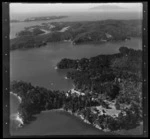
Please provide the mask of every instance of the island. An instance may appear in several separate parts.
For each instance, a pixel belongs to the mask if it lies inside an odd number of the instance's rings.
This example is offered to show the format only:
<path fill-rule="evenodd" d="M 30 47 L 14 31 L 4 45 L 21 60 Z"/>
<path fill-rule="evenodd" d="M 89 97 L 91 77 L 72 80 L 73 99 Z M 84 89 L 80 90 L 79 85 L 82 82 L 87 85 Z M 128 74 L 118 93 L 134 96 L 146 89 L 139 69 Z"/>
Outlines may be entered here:
<path fill-rule="evenodd" d="M 60 19 L 68 17 L 69 16 L 45 16 L 43 17 L 33 17 L 25 19 L 24 22 L 29 22 L 36 21 L 40 21 L 51 20 Z"/>
<path fill-rule="evenodd" d="M 17 23 L 22 21 L 14 19 L 9 21 L 11 22 L 9 23 Z"/>
<path fill-rule="evenodd" d="M 142 20 L 104 20 L 102 21 L 91 21 L 71 22 L 60 22 L 44 23 L 41 25 L 33 26 L 25 28 L 23 31 L 19 32 L 16 36 L 16 38 L 10 40 L 10 50 L 12 50 L 26 48 L 40 47 L 45 45 L 49 42 L 69 42 L 73 44 L 71 45 L 78 45 L 86 43 L 90 44 L 91 43 L 104 43 L 112 41 L 116 42 L 117 41 L 125 41 L 131 39 L 131 37 L 142 37 Z"/>
<path fill-rule="evenodd" d="M 43 16 L 45 17 L 41 16 L 43 17 L 35 17 L 27 18 L 23 20 L 18 20 L 14 19 L 10 20 L 10 23 L 25 22 L 30 22 L 35 21 L 39 21 L 52 20 L 65 18 L 69 17 L 67 16 Z"/>
<path fill-rule="evenodd" d="M 130 48 L 124 47 L 120 47 L 119 53 L 108 55 L 100 55 L 93 57 L 89 58 L 75 59 L 69 59 L 65 58 L 60 61 L 57 65 L 57 69 L 75 69 L 67 73 L 66 77 L 73 80 L 74 86 L 71 90 L 65 91 L 53 90 L 48 90 L 45 88 L 37 86 L 35 87 L 29 83 L 21 81 L 12 81 L 10 87 L 10 91 L 15 94 L 21 98 L 21 102 L 18 109 L 19 116 L 22 118 L 23 124 L 27 124 L 33 119 L 32 117 L 36 114 L 46 110 L 60 109 L 74 115 L 78 117 L 88 124 L 90 124 L 95 127 L 106 132 L 113 132 L 124 129 L 132 129 L 136 127 L 141 124 L 143 120 L 142 95 L 142 50 L 135 50 Z"/>

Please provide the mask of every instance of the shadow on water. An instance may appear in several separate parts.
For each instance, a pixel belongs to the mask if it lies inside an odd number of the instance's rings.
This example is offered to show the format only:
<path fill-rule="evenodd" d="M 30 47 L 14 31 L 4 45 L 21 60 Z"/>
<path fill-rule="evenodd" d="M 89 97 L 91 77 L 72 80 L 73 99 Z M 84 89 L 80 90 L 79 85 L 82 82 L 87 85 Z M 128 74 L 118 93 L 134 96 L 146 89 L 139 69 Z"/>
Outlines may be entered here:
<path fill-rule="evenodd" d="M 133 124 L 129 125 L 123 129 L 128 130 L 133 129 L 141 125 L 139 124 L 141 123 L 136 123 L 138 124 Z"/>
<path fill-rule="evenodd" d="M 32 116 L 27 120 L 29 121 L 25 122 L 25 124 L 29 124 L 37 119 L 37 117 L 36 116 Z"/>

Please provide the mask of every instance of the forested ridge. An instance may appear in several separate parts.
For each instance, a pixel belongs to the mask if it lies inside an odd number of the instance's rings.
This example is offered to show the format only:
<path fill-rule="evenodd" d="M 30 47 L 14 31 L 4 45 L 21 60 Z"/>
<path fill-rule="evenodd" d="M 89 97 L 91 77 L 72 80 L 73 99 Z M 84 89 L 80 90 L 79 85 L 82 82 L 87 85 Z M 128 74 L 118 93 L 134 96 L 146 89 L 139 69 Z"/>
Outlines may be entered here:
<path fill-rule="evenodd" d="M 19 32 L 16 38 L 10 40 L 10 49 L 12 50 L 26 48 L 40 47 L 45 45 L 49 42 L 51 42 L 70 41 L 73 45 L 77 45 L 85 43 L 104 43 L 110 41 L 124 41 L 130 39 L 132 38 L 130 37 L 141 37 L 142 35 L 142 20 L 106 20 L 102 21 L 92 21 L 72 22 L 61 22 L 43 23 L 42 25 L 32 26 L 31 25 L 30 29 L 33 28 L 35 29 L 33 31 L 29 30 L 26 28 L 22 31 Z M 44 33 L 41 29 L 45 29 L 49 33 Z M 63 31 L 61 30 L 65 28 L 67 28 Z"/>
<path fill-rule="evenodd" d="M 42 87 L 35 87 L 28 83 L 21 81 L 15 81 L 11 82 L 10 91 L 16 94 L 22 98 L 22 101 L 18 109 L 19 113 L 23 120 L 24 124 L 29 123 L 34 115 L 44 110 L 49 110 L 63 108 L 64 110 L 81 116 L 88 121 L 93 125 L 98 125 L 102 129 L 108 129 L 111 131 L 122 129 L 128 129 L 136 127 L 142 120 L 142 51 L 138 50 L 130 49 L 126 47 L 122 47 L 119 49 L 119 53 L 110 55 L 99 55 L 95 57 L 78 59 L 74 60 L 68 59 L 63 59 L 58 63 L 57 67 L 60 69 L 65 69 L 72 68 L 77 70 L 67 73 L 67 77 L 72 79 L 76 90 L 85 94 L 83 95 L 79 95 L 70 91 L 66 92 L 57 90 L 54 91 L 48 90 Z M 117 112 L 115 116 L 108 113 L 110 110 L 114 110 Z M 114 106 L 114 109 L 109 107 Z M 102 106 L 103 110 L 100 109 Z M 111 103 L 111 105 L 108 104 Z"/>

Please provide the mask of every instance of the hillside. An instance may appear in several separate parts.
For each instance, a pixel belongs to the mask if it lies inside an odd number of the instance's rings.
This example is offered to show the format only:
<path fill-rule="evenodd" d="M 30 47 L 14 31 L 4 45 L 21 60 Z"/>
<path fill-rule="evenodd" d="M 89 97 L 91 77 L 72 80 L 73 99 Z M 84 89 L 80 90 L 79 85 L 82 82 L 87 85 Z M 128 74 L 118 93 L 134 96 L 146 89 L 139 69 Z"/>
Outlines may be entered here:
<path fill-rule="evenodd" d="M 49 42 L 68 41 L 72 43 L 74 45 L 78 45 L 84 43 L 104 43 L 110 41 L 124 41 L 131 38 L 132 37 L 137 37 L 142 36 L 142 21 L 140 20 L 107 20 L 103 21 L 97 21 L 67 22 L 61 22 L 43 23 L 42 25 L 32 26 L 28 28 L 25 28 L 25 30 L 18 33 L 20 35 L 10 41 L 10 49 L 12 50 L 16 49 L 25 48 L 39 47 L 44 45 Z M 36 30 L 36 33 L 33 33 L 33 30 Z M 44 32 L 41 31 L 44 30 Z"/>
<path fill-rule="evenodd" d="M 143 121 L 143 117 L 142 113 L 143 109 L 142 104 L 142 50 L 137 50 L 131 49 L 124 47 L 119 48 L 119 53 L 110 55 L 100 55 L 86 59 L 88 58 L 77 59 L 75 60 L 66 58 L 61 60 L 57 65 L 58 69 L 67 69 L 71 68 L 76 70 L 67 73 L 67 77 L 73 80 L 74 88 L 68 91 L 51 90 L 47 90 L 46 88 L 36 86 L 36 88 L 29 83 L 21 81 L 15 81 L 11 82 L 10 91 L 16 94 L 21 97 L 22 101 L 18 108 L 19 114 L 22 119 L 24 124 L 28 124 L 34 119 L 34 115 L 38 114 L 42 111 L 47 110 L 58 109 L 62 108 L 63 110 L 75 115 L 81 119 L 85 122 L 94 126 L 99 129 L 104 131 L 108 131 L 127 130 L 135 128 Z"/>

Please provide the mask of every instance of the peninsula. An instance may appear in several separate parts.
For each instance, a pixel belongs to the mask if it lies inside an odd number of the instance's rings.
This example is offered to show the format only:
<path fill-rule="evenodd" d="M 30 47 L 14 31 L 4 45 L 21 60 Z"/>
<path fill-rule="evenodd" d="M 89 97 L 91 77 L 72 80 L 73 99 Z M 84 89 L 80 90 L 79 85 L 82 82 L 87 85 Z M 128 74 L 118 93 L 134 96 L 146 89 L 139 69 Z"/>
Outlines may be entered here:
<path fill-rule="evenodd" d="M 114 132 L 119 130 L 136 128 L 143 121 L 142 114 L 142 61 L 142 51 L 138 50 L 130 49 L 126 47 L 122 47 L 119 49 L 119 53 L 115 54 L 107 55 L 97 55 L 99 56 L 88 58 L 90 59 L 85 58 L 74 60 L 65 58 L 60 61 L 57 65 L 58 69 L 67 69 L 71 68 L 76 70 L 67 73 L 67 77 L 73 80 L 74 84 L 74 88 L 65 92 L 66 91 L 52 90 L 48 90 L 45 88 L 36 86 L 35 87 L 28 83 L 21 81 L 15 81 L 11 82 L 10 91 L 20 97 L 22 101 L 21 102 L 18 109 L 19 115 L 22 118 L 23 124 L 27 124 L 32 120 L 34 115 L 46 110 L 61 109 L 75 115 L 81 119 L 85 122 L 97 128 L 106 132 Z"/>
<path fill-rule="evenodd" d="M 131 37 L 141 37 L 142 35 L 142 29 L 141 31 L 142 25 L 142 20 L 106 20 L 102 21 L 92 21 L 72 22 L 60 22 L 44 23 L 41 25 L 33 26 L 26 28 L 22 31 L 17 34 L 15 38 L 10 40 L 10 50 L 26 48 L 40 47 L 45 45 L 49 42 L 61 42 L 67 41 L 73 44 L 74 45 L 79 45 L 85 43 L 104 43 L 112 41 L 125 41 L 129 39 L 131 39 Z"/>
<path fill-rule="evenodd" d="M 43 17 L 33 17 L 22 20 L 15 20 L 17 19 L 10 20 L 10 23 L 25 22 L 30 22 L 35 21 L 39 21 L 52 20 L 65 18 L 69 17 L 67 16 L 43 16 L 45 17 L 41 16 Z"/>

